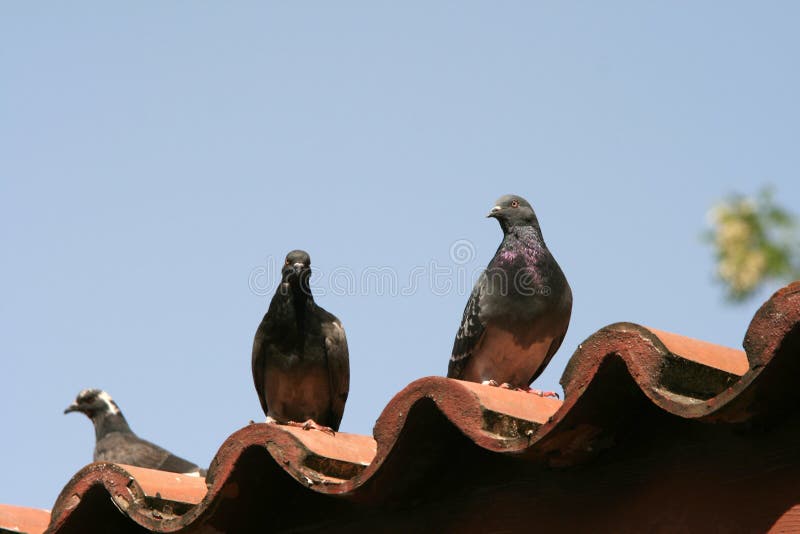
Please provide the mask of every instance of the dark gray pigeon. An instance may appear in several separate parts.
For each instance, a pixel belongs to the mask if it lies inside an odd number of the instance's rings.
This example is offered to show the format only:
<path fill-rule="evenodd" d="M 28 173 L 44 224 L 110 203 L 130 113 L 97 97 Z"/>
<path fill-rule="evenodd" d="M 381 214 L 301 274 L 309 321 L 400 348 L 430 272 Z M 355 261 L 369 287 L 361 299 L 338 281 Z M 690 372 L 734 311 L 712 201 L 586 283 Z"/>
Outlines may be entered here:
<path fill-rule="evenodd" d="M 524 198 L 514 195 L 506 195 L 498 199 L 488 216 L 499 220 L 504 236 L 495 255 L 477 281 L 465 309 L 460 327 L 455 339 L 447 377 L 531 391 L 543 395 L 556 395 L 527 388 L 540 375 L 563 341 L 570 319 L 572 303 L 571 289 L 562 271 L 545 244 L 537 218 L 531 206 Z"/>
<path fill-rule="evenodd" d="M 309 285 L 311 272 L 309 255 L 303 250 L 293 250 L 287 255 L 282 271 L 282 278 L 268 309 L 256 332 L 252 352 L 252 371 L 256 390 L 268 423 L 277 423 L 316 429 L 332 433 L 339 428 L 349 390 L 349 355 L 344 329 L 336 317 L 315 304 Z"/>
<path fill-rule="evenodd" d="M 79 393 L 75 401 L 64 410 L 65 414 L 72 412 L 81 412 L 91 419 L 95 429 L 96 443 L 93 457 L 94 461 L 117 463 L 195 476 L 205 476 L 207 472 L 194 464 L 173 454 L 150 442 L 142 439 L 133 433 L 115 401 L 104 391 L 97 389 L 85 389 Z"/>

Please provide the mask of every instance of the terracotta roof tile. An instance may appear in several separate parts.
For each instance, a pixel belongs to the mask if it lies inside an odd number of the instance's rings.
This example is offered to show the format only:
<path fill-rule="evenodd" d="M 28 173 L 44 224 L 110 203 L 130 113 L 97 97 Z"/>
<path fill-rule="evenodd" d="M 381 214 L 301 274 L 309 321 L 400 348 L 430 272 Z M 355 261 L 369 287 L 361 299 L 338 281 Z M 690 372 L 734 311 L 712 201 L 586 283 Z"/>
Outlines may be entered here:
<path fill-rule="evenodd" d="M 746 353 L 741 350 L 719 346 L 706 342 L 651 328 L 647 328 L 655 334 L 670 352 L 683 358 L 708 367 L 715 368 L 739 376 L 744 375 L 750 368 Z"/>
<path fill-rule="evenodd" d="M 795 381 L 800 369 L 800 281 L 777 292 L 754 316 L 740 351 L 629 323 L 617 323 L 597 331 L 577 348 L 563 375 L 564 401 L 437 377 L 422 378 L 412 383 L 391 400 L 375 424 L 374 438 L 343 433 L 334 435 L 255 423 L 236 432 L 224 442 L 209 468 L 207 483 L 197 479 L 109 464 L 91 464 L 77 473 L 64 489 L 54 505 L 50 532 L 91 532 L 93 524 L 113 525 L 120 533 L 144 528 L 160 532 L 194 531 L 200 528 L 233 531 L 262 528 L 291 529 L 310 524 L 332 528 L 336 517 L 365 522 L 376 509 L 398 503 L 414 507 L 423 494 L 430 500 L 441 496 L 437 488 L 454 488 L 448 476 L 466 485 L 493 480 L 490 473 L 508 471 L 511 460 L 515 471 L 584 464 L 605 450 L 612 459 L 614 450 L 631 441 L 631 424 L 670 429 L 664 444 L 683 433 L 689 436 L 706 435 L 684 422 L 757 425 L 785 417 L 789 406 L 797 407 L 798 393 Z M 579 473 L 538 470 L 536 476 L 554 485 L 571 483 Z M 460 507 L 445 524 L 452 527 L 470 515 L 470 511 Z M 679 446 L 679 454 L 703 454 L 704 449 Z M 507 491 L 508 479 L 503 484 L 485 482 L 496 492 Z M 580 500 L 584 485 L 572 486 L 571 495 Z M 650 465 L 633 457 L 626 459 L 639 467 Z M 638 484 L 643 474 L 622 483 Z M 550 494 L 538 495 L 542 499 L 556 499 Z M 439 518 L 448 512 L 436 509 Z M 404 516 L 394 515 L 400 525 Z"/>
<path fill-rule="evenodd" d="M 133 478 L 141 488 L 146 498 L 178 503 L 199 504 L 207 492 L 205 479 L 201 477 L 178 474 L 121 464 L 116 464 Z"/>
<path fill-rule="evenodd" d="M 17 532 L 31 534 L 38 534 L 43 532 L 47 527 L 50 520 L 50 512 L 45 510 L 9 505 L 0 505 L 0 532 Z"/>

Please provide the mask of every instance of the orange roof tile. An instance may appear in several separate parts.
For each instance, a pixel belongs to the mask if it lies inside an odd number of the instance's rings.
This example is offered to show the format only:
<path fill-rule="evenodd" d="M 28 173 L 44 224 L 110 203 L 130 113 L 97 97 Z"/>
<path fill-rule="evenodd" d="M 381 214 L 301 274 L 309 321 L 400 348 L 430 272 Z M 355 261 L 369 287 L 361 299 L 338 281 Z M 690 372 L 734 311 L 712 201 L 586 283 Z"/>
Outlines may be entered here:
<path fill-rule="evenodd" d="M 39 534 L 45 531 L 50 520 L 50 512 L 45 510 L 9 505 L 0 505 L 0 531 L 17 532 L 32 534 Z"/>

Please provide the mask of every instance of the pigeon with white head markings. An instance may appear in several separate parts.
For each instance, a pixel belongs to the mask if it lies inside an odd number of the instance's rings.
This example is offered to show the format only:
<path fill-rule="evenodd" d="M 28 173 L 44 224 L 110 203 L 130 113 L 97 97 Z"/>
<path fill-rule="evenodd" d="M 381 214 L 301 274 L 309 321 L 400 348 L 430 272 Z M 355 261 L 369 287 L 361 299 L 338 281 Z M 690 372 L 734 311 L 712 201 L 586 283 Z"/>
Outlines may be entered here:
<path fill-rule="evenodd" d="M 455 339 L 447 377 L 531 391 L 543 395 L 556 395 L 528 389 L 530 384 L 540 375 L 561 344 L 568 328 L 572 305 L 572 293 L 565 276 L 544 242 L 538 220 L 531 206 L 524 198 L 514 195 L 506 195 L 498 199 L 488 216 L 498 220 L 504 235 L 501 244 L 484 272 L 478 278 L 464 311 L 462 322 Z"/>
<path fill-rule="evenodd" d="M 79 393 L 75 401 L 64 410 L 65 414 L 72 412 L 80 412 L 89 417 L 95 428 L 96 440 L 93 459 L 99 461 L 123 464 L 195 476 L 206 476 L 206 471 L 191 463 L 150 442 L 140 438 L 132 431 L 116 403 L 107 392 L 97 389 L 85 389 Z"/>
<path fill-rule="evenodd" d="M 333 433 L 339 428 L 349 390 L 349 354 L 344 330 L 339 320 L 314 302 L 309 283 L 311 274 L 310 257 L 304 250 L 293 250 L 287 255 L 282 271 L 282 279 L 255 334 L 251 363 L 255 387 L 268 423 L 284 424 Z"/>

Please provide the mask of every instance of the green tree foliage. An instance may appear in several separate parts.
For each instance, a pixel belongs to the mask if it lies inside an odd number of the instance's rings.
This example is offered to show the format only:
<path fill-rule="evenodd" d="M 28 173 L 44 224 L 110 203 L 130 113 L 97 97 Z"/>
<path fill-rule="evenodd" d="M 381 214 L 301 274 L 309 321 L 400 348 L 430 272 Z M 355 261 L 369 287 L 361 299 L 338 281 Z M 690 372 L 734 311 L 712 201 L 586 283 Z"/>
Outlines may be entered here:
<path fill-rule="evenodd" d="M 751 296 L 761 287 L 771 281 L 785 282 L 789 280 L 800 278 L 800 242 L 797 237 L 797 221 L 791 213 L 776 203 L 772 189 L 767 187 L 752 197 L 734 193 L 713 206 L 709 213 L 711 228 L 705 236 L 706 241 L 712 245 L 717 263 L 715 277 L 724 286 L 728 300 L 740 302 Z"/>

